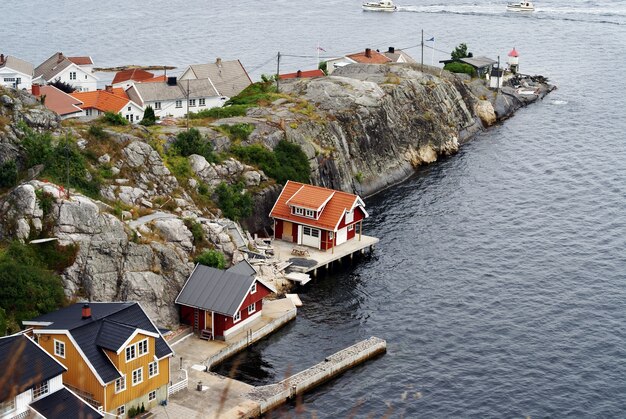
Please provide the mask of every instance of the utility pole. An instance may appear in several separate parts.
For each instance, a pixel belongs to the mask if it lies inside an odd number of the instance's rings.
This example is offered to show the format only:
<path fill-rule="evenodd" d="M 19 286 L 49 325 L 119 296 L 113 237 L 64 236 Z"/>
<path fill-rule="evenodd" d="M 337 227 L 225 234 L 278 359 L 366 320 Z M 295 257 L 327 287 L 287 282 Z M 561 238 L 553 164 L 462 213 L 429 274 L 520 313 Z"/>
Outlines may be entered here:
<path fill-rule="evenodd" d="M 422 28 L 421 33 L 421 71 L 423 71 L 424 53 L 424 32 Z"/>
<path fill-rule="evenodd" d="M 189 99 L 190 95 L 189 84 L 189 79 L 187 79 L 187 93 L 186 97 L 187 103 L 187 107 L 186 124 L 186 128 L 188 132 L 189 130 Z"/>
<path fill-rule="evenodd" d="M 500 57 L 498 54 L 498 62 L 497 79 L 497 85 L 496 96 L 499 92 L 500 88 L 500 73 L 501 75 L 500 68 Z"/>
<path fill-rule="evenodd" d="M 281 55 L 280 52 L 278 52 L 277 57 L 277 67 L 276 80 L 276 84 L 277 92 L 279 92 L 279 83 L 280 65 L 280 59 Z"/>

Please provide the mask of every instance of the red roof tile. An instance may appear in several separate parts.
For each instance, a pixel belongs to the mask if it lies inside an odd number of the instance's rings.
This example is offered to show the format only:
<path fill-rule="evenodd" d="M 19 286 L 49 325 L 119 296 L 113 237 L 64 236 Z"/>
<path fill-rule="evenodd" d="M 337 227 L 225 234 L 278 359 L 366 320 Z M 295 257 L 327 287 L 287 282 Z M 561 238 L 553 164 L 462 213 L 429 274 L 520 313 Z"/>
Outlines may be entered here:
<path fill-rule="evenodd" d="M 281 79 L 304 78 L 308 78 L 325 76 L 324 72 L 321 70 L 317 69 L 315 70 L 299 71 L 300 74 L 297 73 L 299 72 L 283 74 L 279 75 L 280 80 Z"/>
<path fill-rule="evenodd" d="M 164 75 L 159 75 L 161 76 L 156 76 L 152 78 L 143 80 L 142 79 L 141 83 L 148 83 L 161 82 L 165 82 L 167 81 L 167 77 Z"/>
<path fill-rule="evenodd" d="M 127 70 L 123 70 L 116 73 L 114 78 L 111 84 L 115 84 L 130 80 L 137 81 L 142 81 L 153 78 L 154 74 L 150 72 L 140 69 L 129 69 Z"/>
<path fill-rule="evenodd" d="M 288 181 L 281 193 L 270 214 L 271 217 L 308 225 L 326 230 L 335 231 L 345 212 L 349 211 L 361 201 L 357 195 L 316 186 L 304 184 L 298 182 Z M 312 209 L 316 209 L 330 197 L 323 210 L 318 220 L 291 214 L 290 204 Z"/>
<path fill-rule="evenodd" d="M 91 58 L 92 57 L 86 56 L 82 57 L 67 57 L 68 60 L 77 65 L 93 65 L 93 62 Z"/>
<path fill-rule="evenodd" d="M 53 86 L 39 86 L 39 94 L 34 96 L 39 98 L 43 95 L 45 99 L 44 103 L 45 107 L 62 116 L 69 115 L 75 113 L 82 112 L 80 107 L 83 103 L 79 100 Z M 36 91 L 36 86 L 34 90 Z"/>
<path fill-rule="evenodd" d="M 381 53 L 374 50 L 369 49 L 358 53 L 347 55 L 345 56 L 359 63 L 370 64 L 382 64 L 387 63 L 393 61 Z"/>
<path fill-rule="evenodd" d="M 84 103 L 80 107 L 83 109 L 93 108 L 105 112 L 111 112 L 118 113 L 129 101 L 128 97 L 119 95 L 119 91 L 124 89 L 113 89 L 114 92 L 110 92 L 101 90 L 89 92 L 79 92 L 73 93 L 70 95 Z"/>

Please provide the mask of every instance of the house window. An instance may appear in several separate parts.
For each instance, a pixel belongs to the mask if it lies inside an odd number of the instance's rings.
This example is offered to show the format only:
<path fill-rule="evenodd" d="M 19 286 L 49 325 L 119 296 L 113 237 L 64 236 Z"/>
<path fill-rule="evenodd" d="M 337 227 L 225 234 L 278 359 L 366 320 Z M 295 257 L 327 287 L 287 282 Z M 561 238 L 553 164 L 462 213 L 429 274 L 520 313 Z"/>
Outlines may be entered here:
<path fill-rule="evenodd" d="M 75 72 L 70 72 L 69 75 L 69 79 L 72 80 L 76 80 L 77 78 L 77 73 Z"/>
<path fill-rule="evenodd" d="M 134 386 L 142 382 L 143 380 L 143 367 L 141 367 L 132 371 L 132 385 Z"/>
<path fill-rule="evenodd" d="M 0 403 L 0 415 L 2 415 L 11 411 L 15 409 L 16 408 L 15 397 L 11 399 Z"/>
<path fill-rule="evenodd" d="M 312 227 L 303 226 L 303 235 L 305 235 L 318 238 L 320 234 L 320 230 L 311 228 Z"/>
<path fill-rule="evenodd" d="M 4 78 L 4 81 L 7 82 L 14 82 L 17 80 L 14 78 Z"/>
<path fill-rule="evenodd" d="M 136 346 L 134 345 L 132 345 L 126 348 L 126 360 L 127 362 L 136 358 Z"/>
<path fill-rule="evenodd" d="M 196 99 L 189 99 L 189 106 L 191 107 L 195 107 L 196 105 Z"/>
<path fill-rule="evenodd" d="M 115 393 L 118 393 L 124 391 L 126 388 L 126 384 L 125 375 L 120 378 L 116 379 L 115 384 Z"/>
<path fill-rule="evenodd" d="M 117 416 L 124 416 L 125 414 L 125 406 L 123 405 L 116 409 L 116 412 Z"/>
<path fill-rule="evenodd" d="M 354 211 L 350 211 L 346 213 L 345 220 L 346 224 L 352 223 L 354 219 Z"/>
<path fill-rule="evenodd" d="M 127 109 L 129 112 L 133 109 L 131 107 L 130 105 Z"/>
<path fill-rule="evenodd" d="M 148 353 L 148 341 L 149 340 L 145 339 L 139 342 L 138 343 L 138 356 L 141 356 Z"/>
<path fill-rule="evenodd" d="M 65 358 L 65 343 L 61 341 L 59 341 L 55 339 L 54 342 L 54 351 L 55 355 L 61 357 L 61 358 Z"/>
<path fill-rule="evenodd" d="M 86 109 L 85 112 L 86 116 L 92 116 L 93 112 L 93 109 Z"/>
<path fill-rule="evenodd" d="M 182 100 L 176 100 L 175 105 L 176 108 L 182 108 Z"/>
<path fill-rule="evenodd" d="M 161 110 L 161 102 L 155 102 L 154 105 L 154 109 L 157 110 Z"/>
<path fill-rule="evenodd" d="M 348 226 L 347 230 L 350 231 L 354 230 L 354 224 L 353 224 L 349 226 Z"/>
<path fill-rule="evenodd" d="M 293 213 L 296 215 L 304 215 L 304 209 L 299 207 L 293 207 Z"/>
<path fill-rule="evenodd" d="M 159 368 L 158 361 L 154 361 L 156 362 L 153 362 L 148 365 L 149 371 L 149 378 L 151 378 L 159 374 Z"/>
<path fill-rule="evenodd" d="M 155 400 L 156 398 L 156 390 L 154 390 L 150 392 L 148 396 L 148 400 L 151 401 Z"/>
<path fill-rule="evenodd" d="M 49 390 L 48 381 L 45 382 L 34 386 L 32 390 L 33 399 L 37 399 L 49 393 Z"/>
<path fill-rule="evenodd" d="M 251 314 L 255 312 L 256 310 L 256 304 L 254 303 L 250 305 L 247 308 L 248 314 Z"/>
<path fill-rule="evenodd" d="M 315 211 L 307 209 L 305 211 L 305 216 L 311 218 L 315 218 Z"/>
<path fill-rule="evenodd" d="M 206 106 L 206 99 L 204 98 L 200 98 L 199 101 L 199 106 Z"/>
<path fill-rule="evenodd" d="M 254 282 L 251 287 L 250 295 L 251 294 L 253 294 L 257 292 L 257 284 L 258 283 Z"/>
<path fill-rule="evenodd" d="M 233 323 L 236 323 L 240 321 L 241 319 L 241 312 L 237 312 L 233 318 Z"/>

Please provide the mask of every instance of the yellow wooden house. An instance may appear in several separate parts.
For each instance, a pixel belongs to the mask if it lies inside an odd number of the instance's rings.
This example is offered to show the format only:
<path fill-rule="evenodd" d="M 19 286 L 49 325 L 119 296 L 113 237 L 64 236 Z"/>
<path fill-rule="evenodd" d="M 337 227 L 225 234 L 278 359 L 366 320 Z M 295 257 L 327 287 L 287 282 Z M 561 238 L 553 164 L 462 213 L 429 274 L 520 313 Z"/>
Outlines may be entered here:
<path fill-rule="evenodd" d="M 170 377 L 169 362 L 174 353 L 157 328 L 137 302 L 124 302 L 119 303 L 103 303 L 75 304 L 55 312 L 49 313 L 32 320 L 23 322 L 25 326 L 32 327 L 34 335 L 40 345 L 68 369 L 63 375 L 63 383 L 101 411 L 125 418 L 129 409 L 143 406 L 148 410 L 167 400 Z"/>

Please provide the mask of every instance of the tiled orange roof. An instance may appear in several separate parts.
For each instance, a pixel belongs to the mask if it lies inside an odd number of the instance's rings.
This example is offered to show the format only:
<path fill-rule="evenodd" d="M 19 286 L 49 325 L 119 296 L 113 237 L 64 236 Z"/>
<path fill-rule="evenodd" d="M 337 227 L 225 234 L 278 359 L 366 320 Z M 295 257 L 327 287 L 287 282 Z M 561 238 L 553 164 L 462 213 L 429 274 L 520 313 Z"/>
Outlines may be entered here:
<path fill-rule="evenodd" d="M 298 182 L 288 181 L 284 187 L 275 205 L 270 214 L 271 217 L 308 225 L 326 230 L 335 231 L 345 212 L 353 208 L 357 199 L 360 199 L 357 195 L 316 186 L 303 184 Z M 327 197 L 332 196 L 324 208 L 320 217 L 318 220 L 291 214 L 290 204 L 297 202 L 299 206 L 316 209 L 320 206 L 320 202 L 324 197 L 329 198 Z"/>
<path fill-rule="evenodd" d="M 90 56 L 84 56 L 82 57 L 67 57 L 68 60 L 77 65 L 93 65 L 93 62 Z"/>
<path fill-rule="evenodd" d="M 382 64 L 387 63 L 393 61 L 381 53 L 374 50 L 365 51 L 349 55 L 345 56 L 359 63 L 370 64 Z"/>
<path fill-rule="evenodd" d="M 71 96 L 83 102 L 83 103 L 80 107 L 84 109 L 92 108 L 97 109 L 103 112 L 111 112 L 118 113 L 129 101 L 128 97 L 123 97 L 114 93 L 101 90 L 96 91 L 86 92 L 76 92 L 71 94 Z"/>
<path fill-rule="evenodd" d="M 308 78 L 325 76 L 325 73 L 321 70 L 317 69 L 315 70 L 311 70 L 303 71 L 292 73 L 283 74 L 279 75 L 280 80 L 281 79 L 304 78 Z"/>
<path fill-rule="evenodd" d="M 116 73 L 114 78 L 111 84 L 116 84 L 122 82 L 130 80 L 137 81 L 142 81 L 153 78 L 154 74 L 150 72 L 140 69 L 129 69 L 127 70 L 123 70 Z"/>
<path fill-rule="evenodd" d="M 167 77 L 164 75 L 159 75 L 161 76 L 156 76 L 149 79 L 141 80 L 142 83 L 164 82 L 168 81 L 167 80 Z"/>

